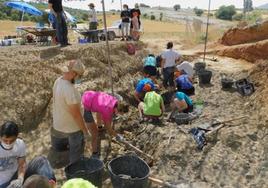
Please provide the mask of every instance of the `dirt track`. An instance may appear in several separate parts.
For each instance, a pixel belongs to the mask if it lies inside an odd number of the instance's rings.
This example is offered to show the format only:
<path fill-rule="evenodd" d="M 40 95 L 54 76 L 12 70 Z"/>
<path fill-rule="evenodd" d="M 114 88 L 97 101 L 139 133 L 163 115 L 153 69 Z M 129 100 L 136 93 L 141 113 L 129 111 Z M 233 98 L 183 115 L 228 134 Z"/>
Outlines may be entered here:
<path fill-rule="evenodd" d="M 124 134 L 127 139 L 147 153 L 153 155 L 156 160 L 151 172 L 156 176 L 184 186 L 203 187 L 267 187 L 268 167 L 268 153 L 267 142 L 268 128 L 267 107 L 264 103 L 267 95 L 267 67 L 265 63 L 256 68 L 248 63 L 226 58 L 219 58 L 219 62 L 208 62 L 208 68 L 213 71 L 212 86 L 202 88 L 197 86 L 196 98 L 203 99 L 207 103 L 203 114 L 207 114 L 206 118 L 196 120 L 192 125 L 184 125 L 185 129 L 209 121 L 213 118 L 226 119 L 248 114 L 249 118 L 243 121 L 238 121 L 228 125 L 217 133 L 209 137 L 209 142 L 203 151 L 197 151 L 193 139 L 179 131 L 174 123 L 163 122 L 161 126 L 138 124 L 137 119 L 137 111 L 132 105 L 130 113 L 124 115 L 125 119 L 117 124 L 117 129 Z M 80 57 L 84 60 L 87 70 L 83 83 L 78 87 L 81 92 L 88 89 L 109 90 L 109 77 L 107 71 L 107 63 L 105 59 L 105 49 L 103 44 L 90 45 L 75 45 L 61 51 L 56 48 L 49 49 L 20 49 L 8 48 L 0 50 L 1 72 L 0 78 L 5 81 L 1 83 L 1 106 L 0 121 L 11 119 L 19 123 L 26 131 L 22 135 L 27 144 L 29 159 L 41 154 L 47 155 L 50 145 L 50 135 L 49 128 L 51 124 L 50 106 L 51 90 L 54 81 L 59 74 L 59 68 L 65 60 Z M 114 44 L 112 46 L 112 58 L 116 91 L 122 94 L 130 103 L 133 90 L 131 81 L 138 77 L 142 66 L 141 60 L 145 55 L 147 50 L 158 53 L 161 47 L 156 45 L 156 49 L 143 49 L 141 44 L 137 56 L 127 56 L 124 43 Z M 256 84 L 256 91 L 251 97 L 242 97 L 237 93 L 223 92 L 220 87 L 220 73 L 225 73 L 233 78 L 238 79 L 249 75 L 247 70 L 253 70 L 249 76 Z M 112 143 L 112 151 L 108 156 L 108 160 L 127 151 Z M 56 171 L 60 184 L 64 179 L 64 175 L 61 169 Z M 169 135 L 174 136 L 168 144 Z M 199 60 L 194 56 L 195 61 Z"/>

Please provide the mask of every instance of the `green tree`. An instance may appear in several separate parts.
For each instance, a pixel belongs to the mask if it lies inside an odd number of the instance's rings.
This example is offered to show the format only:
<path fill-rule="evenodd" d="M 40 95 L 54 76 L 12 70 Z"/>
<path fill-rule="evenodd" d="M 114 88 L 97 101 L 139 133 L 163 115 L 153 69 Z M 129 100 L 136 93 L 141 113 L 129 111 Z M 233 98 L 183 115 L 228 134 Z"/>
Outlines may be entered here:
<path fill-rule="evenodd" d="M 148 14 L 146 13 L 145 12 L 142 16 L 144 17 L 142 18 L 148 18 Z"/>
<path fill-rule="evenodd" d="M 224 5 L 220 7 L 216 12 L 216 14 L 215 14 L 218 19 L 228 20 L 232 20 L 232 17 L 236 14 L 236 10 L 234 5 L 226 6 L 225 7 Z"/>
<path fill-rule="evenodd" d="M 199 9 L 197 7 L 193 9 L 195 10 L 194 11 L 196 15 L 197 16 L 203 16 L 201 15 L 205 12 L 201 9 Z"/>
<path fill-rule="evenodd" d="M 19 14 L 15 14 L 11 15 L 11 20 L 14 21 L 19 21 L 20 19 L 20 18 Z"/>
<path fill-rule="evenodd" d="M 153 20 L 157 19 L 156 18 L 155 15 L 151 15 L 150 19 Z"/>
<path fill-rule="evenodd" d="M 239 21 L 241 21 L 243 18 L 243 14 L 241 13 L 237 13 L 239 14 L 236 14 L 232 16 L 232 20 Z"/>
<path fill-rule="evenodd" d="M 174 10 L 177 11 L 181 9 L 181 6 L 178 4 L 177 4 L 173 6 Z"/>
<path fill-rule="evenodd" d="M 253 4 L 252 0 L 244 0 L 244 12 L 249 12 L 253 10 Z"/>
<path fill-rule="evenodd" d="M 7 15 L 3 12 L 0 12 L 0 20 L 4 20 L 7 19 Z"/>
<path fill-rule="evenodd" d="M 87 13 L 83 13 L 81 18 L 83 19 L 81 20 L 88 21 L 88 14 Z"/>
<path fill-rule="evenodd" d="M 25 14 L 23 18 L 24 21 L 29 21 L 30 20 L 30 16 L 27 14 Z"/>
<path fill-rule="evenodd" d="M 159 19 L 161 22 L 163 18 L 163 13 L 161 11 Z"/>

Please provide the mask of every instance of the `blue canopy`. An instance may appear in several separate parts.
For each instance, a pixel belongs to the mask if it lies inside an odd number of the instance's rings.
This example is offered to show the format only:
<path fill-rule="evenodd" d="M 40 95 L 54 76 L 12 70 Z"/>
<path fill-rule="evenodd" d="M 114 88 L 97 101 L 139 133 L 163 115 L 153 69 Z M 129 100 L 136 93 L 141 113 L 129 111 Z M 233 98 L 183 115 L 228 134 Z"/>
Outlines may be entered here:
<path fill-rule="evenodd" d="M 12 2 L 6 2 L 5 5 L 15 9 L 23 12 L 24 13 L 32 14 L 33 15 L 38 16 L 42 16 L 43 14 L 44 13 L 33 6 L 27 3 L 19 1 L 14 1 Z"/>

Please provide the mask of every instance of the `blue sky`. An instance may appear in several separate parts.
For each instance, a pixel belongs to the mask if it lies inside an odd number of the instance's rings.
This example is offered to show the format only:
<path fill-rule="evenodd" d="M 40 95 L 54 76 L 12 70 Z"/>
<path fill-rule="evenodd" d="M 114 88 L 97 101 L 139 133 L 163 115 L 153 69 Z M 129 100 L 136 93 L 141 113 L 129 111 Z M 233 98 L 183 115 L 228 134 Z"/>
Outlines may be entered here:
<path fill-rule="evenodd" d="M 131 8 L 136 3 L 143 3 L 147 4 L 151 6 L 162 6 L 171 7 L 175 4 L 179 4 L 184 8 L 190 7 L 194 7 L 196 6 L 200 8 L 207 9 L 208 5 L 208 0 L 122 0 L 122 2 L 128 4 Z M 88 4 L 91 2 L 95 3 L 96 7 L 97 10 L 101 10 L 101 0 L 80 0 L 82 1 L 77 0 L 72 2 L 68 2 L 63 0 L 64 4 L 70 7 L 84 9 L 88 9 L 87 3 Z M 212 9 L 215 9 L 222 5 L 234 5 L 237 7 L 242 7 L 243 5 L 243 0 L 211 0 L 211 3 Z M 112 9 L 120 9 L 120 0 L 114 0 L 114 3 L 112 3 L 112 0 L 105 0 L 107 10 Z M 268 0 L 253 0 L 253 3 L 255 7 L 263 4 L 268 3 Z"/>

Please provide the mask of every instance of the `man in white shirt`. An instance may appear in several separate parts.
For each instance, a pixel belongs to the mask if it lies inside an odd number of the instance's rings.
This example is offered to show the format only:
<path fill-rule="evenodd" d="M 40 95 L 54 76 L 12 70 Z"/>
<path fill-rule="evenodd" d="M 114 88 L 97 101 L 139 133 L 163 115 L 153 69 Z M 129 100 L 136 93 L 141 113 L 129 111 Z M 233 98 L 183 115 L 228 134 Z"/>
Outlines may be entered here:
<path fill-rule="evenodd" d="M 161 64 L 162 72 L 164 78 L 163 83 L 163 85 L 165 88 L 174 89 L 174 82 L 173 78 L 175 69 L 176 62 L 179 61 L 180 57 L 180 54 L 177 52 L 173 50 L 173 44 L 172 42 L 168 42 L 167 45 L 167 50 L 163 52 L 161 56 L 162 60 Z"/>
<path fill-rule="evenodd" d="M 92 3 L 91 3 L 88 5 L 90 10 L 89 11 L 89 30 L 97 30 L 98 23 L 97 14 L 96 15 L 95 5 Z M 88 38 L 92 41 L 90 42 L 98 42 L 98 35 L 97 31 L 95 33 L 94 31 L 91 37 Z"/>
<path fill-rule="evenodd" d="M 192 79 L 194 75 L 194 73 L 193 66 L 187 61 L 183 61 L 182 63 L 176 66 L 177 70 L 179 71 L 183 71 Z"/>
<path fill-rule="evenodd" d="M 83 156 L 84 150 L 84 137 L 83 133 L 87 135 L 90 134 L 84 122 L 83 117 L 81 111 L 81 96 L 77 89 L 74 86 L 74 84 L 79 82 L 79 78 L 80 79 L 84 72 L 84 66 L 80 60 L 70 60 L 69 65 L 63 68 L 63 76 L 60 77 L 55 81 L 53 89 L 53 131 L 55 136 L 59 135 L 59 137 L 67 137 L 69 141 L 69 157 L 70 163 L 76 162 L 78 160 Z"/>

